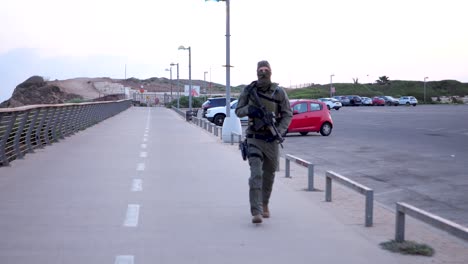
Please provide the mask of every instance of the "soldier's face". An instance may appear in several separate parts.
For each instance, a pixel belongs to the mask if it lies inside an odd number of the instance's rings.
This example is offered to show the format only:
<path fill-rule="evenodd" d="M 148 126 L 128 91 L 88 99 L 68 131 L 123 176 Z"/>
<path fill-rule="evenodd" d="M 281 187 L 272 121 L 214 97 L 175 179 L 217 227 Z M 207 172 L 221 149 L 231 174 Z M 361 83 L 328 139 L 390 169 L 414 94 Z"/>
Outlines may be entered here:
<path fill-rule="evenodd" d="M 268 67 L 264 66 L 262 68 L 261 66 L 258 70 L 258 72 L 270 72 L 270 69 Z"/>
<path fill-rule="evenodd" d="M 271 72 L 269 68 L 264 66 L 262 67 L 260 67 L 257 71 L 257 75 L 259 79 L 267 79 L 271 77 Z"/>

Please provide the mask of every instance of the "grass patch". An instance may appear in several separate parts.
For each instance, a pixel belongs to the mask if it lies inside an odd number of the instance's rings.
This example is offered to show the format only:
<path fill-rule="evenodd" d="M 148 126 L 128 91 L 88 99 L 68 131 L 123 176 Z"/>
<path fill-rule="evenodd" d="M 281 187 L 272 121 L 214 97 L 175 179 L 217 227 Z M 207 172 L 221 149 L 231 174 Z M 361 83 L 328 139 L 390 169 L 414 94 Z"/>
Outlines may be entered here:
<path fill-rule="evenodd" d="M 425 244 L 420 244 L 416 242 L 412 241 L 410 241 L 396 242 L 395 240 L 391 240 L 391 241 L 379 243 L 382 248 L 390 251 L 407 255 L 416 255 L 429 256 L 433 256 L 434 252 L 434 249 L 429 246 Z"/>

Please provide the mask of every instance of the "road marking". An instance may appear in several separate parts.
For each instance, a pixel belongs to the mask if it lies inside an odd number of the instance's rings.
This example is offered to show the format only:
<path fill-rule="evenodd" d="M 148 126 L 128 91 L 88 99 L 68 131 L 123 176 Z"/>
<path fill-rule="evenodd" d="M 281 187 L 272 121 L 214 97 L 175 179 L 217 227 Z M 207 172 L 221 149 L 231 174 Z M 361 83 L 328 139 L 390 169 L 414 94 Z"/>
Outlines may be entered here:
<path fill-rule="evenodd" d="M 141 144 L 141 148 L 146 149 L 147 148 L 147 144 Z"/>
<path fill-rule="evenodd" d="M 124 226 L 131 227 L 137 227 L 138 224 L 139 212 L 140 205 L 136 204 L 129 204 L 127 209 L 126 216 L 124 223 Z"/>
<path fill-rule="evenodd" d="M 148 139 L 145 137 L 143 138 L 143 142 L 147 142 Z"/>
<path fill-rule="evenodd" d="M 134 262 L 134 256 L 130 255 L 117 255 L 114 264 L 133 264 Z"/>
<path fill-rule="evenodd" d="M 147 152 L 141 152 L 140 155 L 141 158 L 146 158 L 147 156 Z"/>
<path fill-rule="evenodd" d="M 144 137 L 148 137 L 148 134 L 146 133 L 145 132 Z"/>
<path fill-rule="evenodd" d="M 132 183 L 132 192 L 137 192 L 142 191 L 142 180 L 140 179 L 134 179 Z"/>
<path fill-rule="evenodd" d="M 145 169 L 145 164 L 143 163 L 139 163 L 137 166 L 137 171 L 144 171 Z"/>

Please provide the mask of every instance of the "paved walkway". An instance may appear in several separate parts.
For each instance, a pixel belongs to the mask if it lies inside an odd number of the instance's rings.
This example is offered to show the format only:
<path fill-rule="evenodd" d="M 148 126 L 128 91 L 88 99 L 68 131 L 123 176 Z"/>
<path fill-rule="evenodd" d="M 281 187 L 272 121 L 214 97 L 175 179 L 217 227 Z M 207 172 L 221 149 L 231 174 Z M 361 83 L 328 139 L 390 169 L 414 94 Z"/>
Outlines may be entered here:
<path fill-rule="evenodd" d="M 271 202 L 272 218 L 259 225 L 251 224 L 248 202 L 248 163 L 242 160 L 236 146 L 221 143 L 220 139 L 190 123 L 173 111 L 163 108 L 131 108 L 123 113 L 27 156 L 24 160 L 16 160 L 8 167 L 0 167 L 0 263 L 16 264 L 21 263 L 94 263 L 98 264 L 111 263 L 185 263 L 236 263 L 279 263 L 347 263 L 351 264 L 376 263 L 432 263 L 431 258 L 402 256 L 381 250 L 376 242 L 363 234 L 364 227 L 347 225 L 332 212 L 323 209 L 323 201 L 312 202 L 307 192 L 295 190 L 283 179 L 277 179 Z"/>

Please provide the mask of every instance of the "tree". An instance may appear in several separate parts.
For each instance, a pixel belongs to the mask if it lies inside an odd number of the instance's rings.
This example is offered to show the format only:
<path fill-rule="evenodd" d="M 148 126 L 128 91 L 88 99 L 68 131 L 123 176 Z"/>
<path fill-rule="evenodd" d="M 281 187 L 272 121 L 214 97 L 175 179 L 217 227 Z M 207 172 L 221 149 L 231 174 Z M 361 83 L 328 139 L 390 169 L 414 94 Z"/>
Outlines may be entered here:
<path fill-rule="evenodd" d="M 381 76 L 377 81 L 376 79 L 376 83 L 380 85 L 385 85 L 390 84 L 390 82 L 389 77 L 385 76 Z"/>

